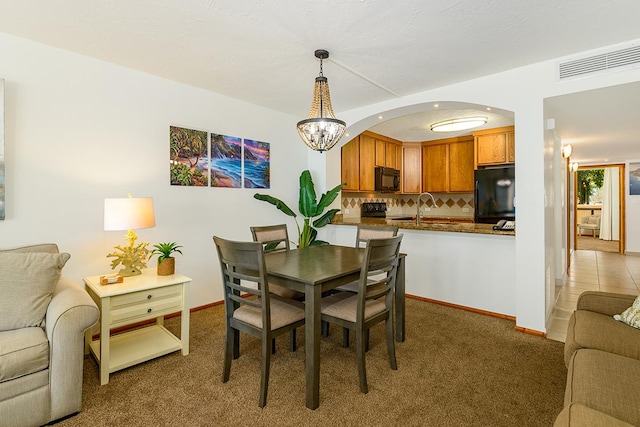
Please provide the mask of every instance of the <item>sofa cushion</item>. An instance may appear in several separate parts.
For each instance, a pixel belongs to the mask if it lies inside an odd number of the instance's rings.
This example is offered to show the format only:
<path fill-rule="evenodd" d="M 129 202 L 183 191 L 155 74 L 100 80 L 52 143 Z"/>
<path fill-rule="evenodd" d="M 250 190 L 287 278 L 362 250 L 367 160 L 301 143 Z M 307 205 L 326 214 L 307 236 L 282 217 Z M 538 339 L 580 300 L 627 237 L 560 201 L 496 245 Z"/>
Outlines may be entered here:
<path fill-rule="evenodd" d="M 45 333 L 43 329 L 39 327 L 30 327 L 0 332 L 0 382 L 6 381 L 43 370 L 47 368 L 49 364 L 49 344 Z"/>
<path fill-rule="evenodd" d="M 565 362 L 567 367 L 574 352 L 581 348 L 596 349 L 640 360 L 640 330 L 634 328 L 616 320 L 611 316 L 606 315 L 586 310 L 576 310 L 570 318 L 565 343 Z"/>
<path fill-rule="evenodd" d="M 566 406 L 556 419 L 553 427 L 567 427 L 571 426 L 576 427 L 634 427 L 630 424 L 612 417 L 608 415 L 580 404 L 571 404 Z"/>
<path fill-rule="evenodd" d="M 632 306 L 623 311 L 620 315 L 614 315 L 614 319 L 625 323 L 632 327 L 640 329 L 640 295 L 635 300 Z"/>
<path fill-rule="evenodd" d="M 0 296 L 0 331 L 43 325 L 46 312 L 54 288 L 60 277 L 61 271 L 70 257 L 67 253 L 56 254 L 46 253 L 2 251 L 0 255 Z"/>
<path fill-rule="evenodd" d="M 596 350 L 588 349 L 580 349 L 573 354 L 568 369 L 567 382 L 565 394 L 565 406 L 572 404 L 580 404 L 630 424 L 635 425 L 640 425 L 640 403 L 637 397 L 637 382 L 640 377 L 640 361 L 638 360 Z"/>
<path fill-rule="evenodd" d="M 7 249 L 0 250 L 0 253 L 5 252 L 9 252 L 28 253 L 32 252 L 45 253 L 55 254 L 59 253 L 58 246 L 52 243 L 46 243 L 44 244 L 37 244 L 19 247 Z"/>

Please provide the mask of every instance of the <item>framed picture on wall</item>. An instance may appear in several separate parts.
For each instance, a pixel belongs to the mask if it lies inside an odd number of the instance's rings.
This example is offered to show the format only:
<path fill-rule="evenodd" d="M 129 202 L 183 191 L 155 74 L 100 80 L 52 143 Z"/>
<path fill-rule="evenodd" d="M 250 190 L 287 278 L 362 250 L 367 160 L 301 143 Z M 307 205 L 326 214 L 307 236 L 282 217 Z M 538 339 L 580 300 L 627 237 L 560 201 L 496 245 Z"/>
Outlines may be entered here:
<path fill-rule="evenodd" d="M 630 162 L 628 170 L 629 170 L 629 195 L 640 195 L 640 162 Z"/>
<path fill-rule="evenodd" d="M 210 161 L 211 187 L 242 188 L 242 138 L 211 133 Z"/>
<path fill-rule="evenodd" d="M 171 185 L 186 186 L 208 186 L 208 177 L 209 173 L 208 164 L 208 144 L 207 142 L 208 132 L 184 128 L 180 127 L 170 126 L 170 179 Z"/>

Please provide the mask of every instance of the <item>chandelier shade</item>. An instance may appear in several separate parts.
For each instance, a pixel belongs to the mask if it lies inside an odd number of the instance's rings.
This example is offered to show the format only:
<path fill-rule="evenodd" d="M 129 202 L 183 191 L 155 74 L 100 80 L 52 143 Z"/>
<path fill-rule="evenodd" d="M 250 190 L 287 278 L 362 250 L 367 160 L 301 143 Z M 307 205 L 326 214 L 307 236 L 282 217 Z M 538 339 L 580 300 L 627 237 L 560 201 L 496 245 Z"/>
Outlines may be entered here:
<path fill-rule="evenodd" d="M 331 149 L 341 138 L 344 134 L 346 129 L 346 123 L 336 118 L 333 112 L 331 102 L 328 82 L 327 78 L 323 76 L 322 61 L 330 56 L 326 50 L 315 50 L 315 56 L 320 59 L 320 74 L 315 80 L 313 98 L 310 110 L 306 119 L 302 120 L 297 123 L 297 130 L 301 138 L 308 147 L 316 151 L 322 152 Z"/>

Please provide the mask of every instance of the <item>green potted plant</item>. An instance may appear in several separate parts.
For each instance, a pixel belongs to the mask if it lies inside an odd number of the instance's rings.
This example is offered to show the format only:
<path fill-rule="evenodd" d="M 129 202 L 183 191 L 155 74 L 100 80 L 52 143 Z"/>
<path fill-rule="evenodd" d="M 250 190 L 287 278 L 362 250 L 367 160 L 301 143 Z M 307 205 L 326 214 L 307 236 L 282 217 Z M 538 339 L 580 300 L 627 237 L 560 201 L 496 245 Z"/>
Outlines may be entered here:
<path fill-rule="evenodd" d="M 171 275 L 175 273 L 175 259 L 171 255 L 174 253 L 182 253 L 180 249 L 183 246 L 178 246 L 176 242 L 169 242 L 165 243 L 160 243 L 153 245 L 154 249 L 151 253 L 151 256 L 158 255 L 157 271 L 157 275 L 162 276 Z"/>
<path fill-rule="evenodd" d="M 296 223 L 298 234 L 298 242 L 297 246 L 300 248 L 314 245 L 327 244 L 327 242 L 316 239 L 317 233 L 317 229 L 325 226 L 330 223 L 340 209 L 331 209 L 325 213 L 324 211 L 336 198 L 344 184 L 340 184 L 327 192 L 321 195 L 320 200 L 316 202 L 316 195 L 314 185 L 309 171 L 305 170 L 300 174 L 299 210 L 304 218 L 302 229 L 296 219 Z M 278 199 L 268 195 L 255 193 L 253 198 L 268 202 L 287 215 L 297 219 L 296 213 L 288 207 L 285 203 Z M 321 216 L 314 220 L 312 218 Z"/>

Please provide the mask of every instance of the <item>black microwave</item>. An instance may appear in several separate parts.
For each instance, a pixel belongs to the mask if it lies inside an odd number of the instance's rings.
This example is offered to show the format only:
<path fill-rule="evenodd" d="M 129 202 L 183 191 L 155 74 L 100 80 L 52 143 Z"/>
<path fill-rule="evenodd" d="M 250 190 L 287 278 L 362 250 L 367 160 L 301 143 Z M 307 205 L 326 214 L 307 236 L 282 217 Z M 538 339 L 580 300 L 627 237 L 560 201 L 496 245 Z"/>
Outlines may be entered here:
<path fill-rule="evenodd" d="M 375 191 L 386 192 L 396 192 L 400 190 L 400 171 L 396 169 L 385 167 L 375 167 Z"/>

